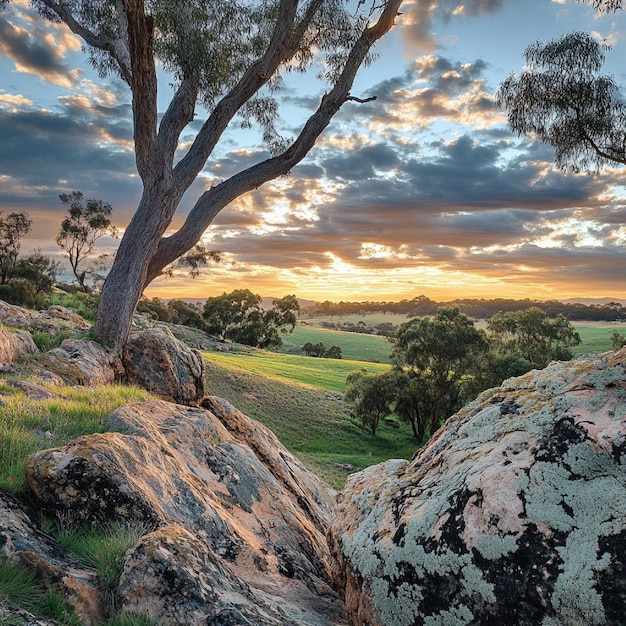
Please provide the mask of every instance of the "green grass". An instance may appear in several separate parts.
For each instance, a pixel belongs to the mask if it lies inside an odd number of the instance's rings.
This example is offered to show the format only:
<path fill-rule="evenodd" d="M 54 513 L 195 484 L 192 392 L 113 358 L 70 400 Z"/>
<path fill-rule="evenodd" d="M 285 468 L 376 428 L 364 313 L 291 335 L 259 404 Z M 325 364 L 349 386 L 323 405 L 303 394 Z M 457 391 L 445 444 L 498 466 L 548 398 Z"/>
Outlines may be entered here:
<path fill-rule="evenodd" d="M 125 404 L 151 399 L 150 393 L 135 387 L 125 386 L 105 386 L 94 388 L 61 387 L 52 389 L 59 394 L 58 398 L 46 400 L 31 400 L 14 388 L 0 382 L 0 396 L 4 405 L 0 408 L 0 487 L 12 492 L 24 491 L 27 486 L 23 468 L 25 459 L 31 454 L 37 451 L 66 444 L 80 435 L 106 431 L 104 420 L 113 410 Z"/>
<path fill-rule="evenodd" d="M 80 562 L 97 570 L 105 586 L 110 589 L 114 589 L 118 582 L 122 572 L 125 553 L 129 549 L 134 546 L 145 533 L 145 529 L 118 523 L 114 523 L 104 528 L 84 527 L 75 528 L 71 527 L 57 531 L 55 535 L 62 546 L 75 554 Z"/>
<path fill-rule="evenodd" d="M 385 363 L 390 363 L 389 354 L 393 346 L 383 336 L 370 335 L 327 329 L 309 324 L 305 325 L 299 324 L 292 333 L 288 333 L 281 336 L 284 342 L 280 352 L 294 354 L 302 354 L 301 348 L 306 342 L 317 343 L 322 342 L 327 349 L 334 344 L 339 346 L 342 350 L 343 359 Z"/>
<path fill-rule="evenodd" d="M 268 353 L 264 356 L 205 353 L 207 361 L 207 393 L 225 398 L 245 414 L 269 427 L 289 450 L 297 456 L 315 473 L 337 489 L 343 485 L 348 473 L 391 458 L 410 458 L 418 447 L 407 425 L 388 422 L 382 423 L 376 436 L 371 436 L 360 423 L 350 417 L 349 407 L 335 396 L 345 388 L 345 373 L 363 366 L 382 368 L 387 366 L 322 359 L 315 359 Z M 314 372 L 299 370 L 297 362 L 303 360 L 328 369 Z M 353 466 L 350 470 L 343 469 L 342 465 Z"/>
<path fill-rule="evenodd" d="M 618 330 L 622 335 L 626 335 L 626 324 L 619 322 L 582 322 L 578 323 L 574 322 L 573 324 L 581 337 L 581 343 L 572 350 L 575 355 L 584 354 L 591 352 L 605 352 L 612 349 L 610 335 L 614 330 Z"/>
<path fill-rule="evenodd" d="M 365 367 L 371 373 L 379 373 L 387 370 L 389 365 L 356 361 L 318 358 L 274 353 L 262 350 L 252 350 L 247 353 L 227 353 L 207 352 L 203 353 L 206 360 L 245 372 L 255 373 L 274 380 L 292 383 L 298 383 L 332 392 L 344 393 L 346 377 L 354 371 Z"/>
<path fill-rule="evenodd" d="M 22 609 L 34 614 L 50 619 L 61 626 L 80 626 L 83 622 L 74 612 L 68 604 L 59 594 L 45 589 L 38 579 L 36 573 L 24 567 L 10 563 L 4 556 L 0 555 L 0 602 L 12 608 Z M 0 617 L 0 626 L 11 626 L 24 623 L 11 617 Z"/>

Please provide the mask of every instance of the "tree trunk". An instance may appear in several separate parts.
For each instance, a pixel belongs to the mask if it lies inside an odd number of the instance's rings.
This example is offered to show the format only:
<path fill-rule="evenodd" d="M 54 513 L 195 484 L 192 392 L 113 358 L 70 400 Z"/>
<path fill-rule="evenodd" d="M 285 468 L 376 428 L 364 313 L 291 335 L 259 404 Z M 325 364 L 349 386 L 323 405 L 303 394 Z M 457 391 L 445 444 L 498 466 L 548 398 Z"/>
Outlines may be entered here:
<path fill-rule="evenodd" d="M 114 264 L 103 285 L 98 310 L 95 329 L 97 339 L 116 348 L 121 355 L 128 338 L 135 309 L 144 289 L 148 267 L 162 236 L 169 224 L 179 199 L 171 197 L 175 194 L 157 184 L 152 192 L 145 190 L 138 208 L 121 241 Z"/>

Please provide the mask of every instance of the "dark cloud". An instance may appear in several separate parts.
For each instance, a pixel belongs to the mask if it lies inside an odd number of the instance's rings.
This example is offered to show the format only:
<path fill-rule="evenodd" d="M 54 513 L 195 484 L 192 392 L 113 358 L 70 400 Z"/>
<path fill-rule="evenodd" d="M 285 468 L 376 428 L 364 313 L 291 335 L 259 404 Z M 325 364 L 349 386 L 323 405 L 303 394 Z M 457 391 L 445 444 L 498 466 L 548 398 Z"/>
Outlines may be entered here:
<path fill-rule="evenodd" d="M 44 32 L 37 28 L 31 33 L 24 28 L 16 25 L 0 13 L 0 53 L 16 62 L 19 66 L 52 82 L 66 82 L 71 84 L 77 76 L 63 60 L 63 54 L 58 44 L 46 37 Z"/>

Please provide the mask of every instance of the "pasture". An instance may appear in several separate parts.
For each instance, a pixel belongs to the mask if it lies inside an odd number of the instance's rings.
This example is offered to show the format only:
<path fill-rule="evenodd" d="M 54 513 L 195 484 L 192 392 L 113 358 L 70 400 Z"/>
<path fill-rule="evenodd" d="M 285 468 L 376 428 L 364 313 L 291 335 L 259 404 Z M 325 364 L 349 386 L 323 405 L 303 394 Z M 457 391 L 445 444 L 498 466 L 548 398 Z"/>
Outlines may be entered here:
<path fill-rule="evenodd" d="M 340 395 L 345 388 L 345 379 L 348 373 L 365 366 L 372 372 L 387 369 L 385 365 L 339 360 L 292 356 L 255 350 L 247 354 L 231 354 L 204 352 L 207 372 L 207 393 L 225 398 L 245 414 L 270 428 L 283 444 L 315 473 L 334 487 L 341 488 L 348 474 L 391 458 L 410 458 L 418 447 L 418 443 L 412 436 L 409 426 L 393 420 L 384 420 L 374 437 L 349 415 L 349 406 L 344 403 Z"/>

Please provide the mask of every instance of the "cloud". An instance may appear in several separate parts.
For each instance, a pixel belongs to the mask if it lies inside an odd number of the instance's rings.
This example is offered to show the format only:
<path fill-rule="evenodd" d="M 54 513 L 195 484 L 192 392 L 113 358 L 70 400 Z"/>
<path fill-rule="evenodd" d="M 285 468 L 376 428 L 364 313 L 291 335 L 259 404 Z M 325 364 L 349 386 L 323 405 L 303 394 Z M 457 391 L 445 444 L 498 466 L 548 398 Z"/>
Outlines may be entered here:
<path fill-rule="evenodd" d="M 72 68 L 64 62 L 66 52 L 76 49 L 76 39 L 72 36 L 65 33 L 58 37 L 37 27 L 32 31 L 10 21 L 4 14 L 0 14 L 0 54 L 13 60 L 17 71 L 31 74 L 47 82 L 71 89 L 76 83 L 82 73 L 80 69 Z"/>

